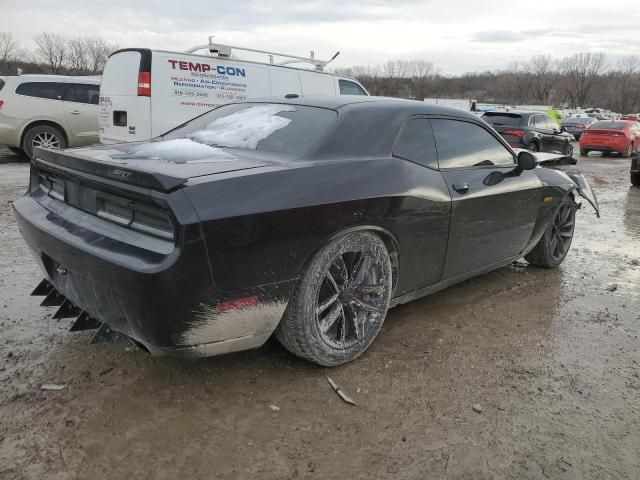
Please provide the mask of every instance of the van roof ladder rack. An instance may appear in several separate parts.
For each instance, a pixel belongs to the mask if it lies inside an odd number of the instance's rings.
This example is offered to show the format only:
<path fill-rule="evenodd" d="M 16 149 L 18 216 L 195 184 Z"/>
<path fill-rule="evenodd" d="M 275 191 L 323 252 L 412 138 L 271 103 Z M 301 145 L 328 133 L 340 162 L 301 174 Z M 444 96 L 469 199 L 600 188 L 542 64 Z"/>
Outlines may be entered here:
<path fill-rule="evenodd" d="M 285 65 L 301 63 L 308 63 L 314 66 L 315 71 L 323 72 L 325 66 L 334 60 L 341 52 L 337 52 L 330 60 L 319 60 L 315 58 L 314 51 L 310 51 L 310 57 L 303 57 L 282 53 L 221 44 L 213 42 L 213 36 L 209 36 L 209 44 L 195 46 L 185 51 L 185 53 L 194 53 L 197 51 L 207 49 L 211 55 L 215 55 L 221 58 L 230 58 L 234 50 L 268 55 L 269 60 L 269 64 L 281 66 Z M 285 59 L 278 62 L 274 62 L 274 57 L 281 57 Z"/>

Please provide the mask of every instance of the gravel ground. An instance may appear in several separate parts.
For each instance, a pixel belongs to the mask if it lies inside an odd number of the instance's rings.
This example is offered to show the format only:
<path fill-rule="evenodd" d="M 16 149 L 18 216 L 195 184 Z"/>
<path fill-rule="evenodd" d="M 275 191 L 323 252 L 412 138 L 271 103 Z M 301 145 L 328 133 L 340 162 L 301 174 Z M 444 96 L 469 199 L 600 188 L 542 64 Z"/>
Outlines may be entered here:
<path fill-rule="evenodd" d="M 351 364 L 330 370 L 319 368 L 292 357 L 273 340 L 259 350 L 195 361 L 151 357 L 123 341 L 89 346 L 90 333 L 68 333 L 71 321 L 51 320 L 52 309 L 38 307 L 39 299 L 27 296 L 41 277 L 20 236 L 11 212 L 11 201 L 24 192 L 29 166 L 0 149 L 0 332 L 0 479 L 130 478 L 143 479 L 351 478 L 542 479 L 640 479 L 640 189 L 629 187 L 628 159 L 581 157 L 577 166 L 588 174 L 601 203 L 602 218 L 598 220 L 587 206 L 579 212 L 573 248 L 562 267 L 552 270 L 512 265 L 393 310 L 370 351 Z M 328 374 L 359 403 L 357 408 L 342 402 L 327 383 Z M 39 386 L 50 382 L 66 386 L 62 391 L 42 391 Z"/>

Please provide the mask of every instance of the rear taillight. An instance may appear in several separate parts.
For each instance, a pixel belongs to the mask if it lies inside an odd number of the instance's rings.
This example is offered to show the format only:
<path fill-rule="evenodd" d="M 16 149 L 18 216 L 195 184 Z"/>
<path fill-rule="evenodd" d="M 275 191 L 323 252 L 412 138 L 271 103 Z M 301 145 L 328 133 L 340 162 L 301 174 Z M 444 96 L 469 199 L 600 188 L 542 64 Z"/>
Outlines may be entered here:
<path fill-rule="evenodd" d="M 151 72 L 140 71 L 138 77 L 138 88 L 137 92 L 138 96 L 144 96 L 151 97 Z"/>
<path fill-rule="evenodd" d="M 0 109 L 3 108 L 4 104 L 5 106 L 5 102 L 4 100 L 0 100 Z"/>
<path fill-rule="evenodd" d="M 505 130 L 501 132 L 504 135 L 510 135 L 518 137 L 522 137 L 524 134 L 524 130 L 516 129 L 512 129 L 508 130 Z"/>

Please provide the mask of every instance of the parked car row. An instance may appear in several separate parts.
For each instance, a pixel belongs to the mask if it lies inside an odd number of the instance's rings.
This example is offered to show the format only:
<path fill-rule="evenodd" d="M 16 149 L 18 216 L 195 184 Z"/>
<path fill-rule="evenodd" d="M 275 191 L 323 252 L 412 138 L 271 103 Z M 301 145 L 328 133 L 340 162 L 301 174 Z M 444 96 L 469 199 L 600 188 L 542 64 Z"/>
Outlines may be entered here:
<path fill-rule="evenodd" d="M 632 154 L 640 144 L 640 124 L 634 121 L 628 121 L 624 120 L 614 121 L 599 121 L 592 124 L 588 129 L 584 130 L 580 138 L 580 151 L 581 155 L 588 155 L 589 152 L 596 151 L 608 154 L 613 153 L 617 153 L 625 157 L 631 157 Z"/>
<path fill-rule="evenodd" d="M 566 131 L 547 113 L 536 111 L 510 111 L 508 112 L 487 112 L 481 118 L 495 128 L 512 147 L 527 149 L 533 152 L 559 153 L 569 157 L 573 157 L 573 144 L 574 136 Z"/>
<path fill-rule="evenodd" d="M 0 144 L 17 151 L 23 151 L 30 157 L 35 146 L 61 148 L 89 145 L 99 141 L 98 128 L 98 110 L 100 77 L 82 77 L 39 75 L 24 75 L 22 76 L 0 77 Z"/>

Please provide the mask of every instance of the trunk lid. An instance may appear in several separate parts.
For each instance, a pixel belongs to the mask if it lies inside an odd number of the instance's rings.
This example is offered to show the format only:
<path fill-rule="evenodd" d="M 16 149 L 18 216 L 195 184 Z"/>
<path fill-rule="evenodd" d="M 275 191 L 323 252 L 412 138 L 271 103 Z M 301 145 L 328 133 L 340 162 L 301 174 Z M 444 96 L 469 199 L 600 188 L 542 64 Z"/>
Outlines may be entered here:
<path fill-rule="evenodd" d="M 42 164 L 68 171 L 81 172 L 98 180 L 111 180 L 145 188 L 168 192 L 187 182 L 191 178 L 268 166 L 274 164 L 264 160 L 203 145 L 199 152 L 189 152 L 184 150 L 182 144 L 173 144 L 174 149 L 166 148 L 167 144 L 177 141 L 166 141 L 91 147 L 60 150 L 34 148 L 34 165 Z"/>

